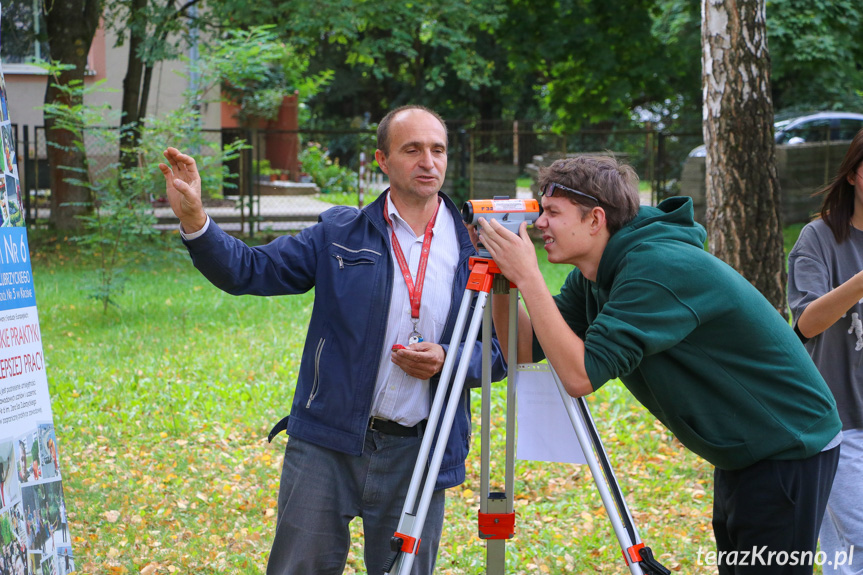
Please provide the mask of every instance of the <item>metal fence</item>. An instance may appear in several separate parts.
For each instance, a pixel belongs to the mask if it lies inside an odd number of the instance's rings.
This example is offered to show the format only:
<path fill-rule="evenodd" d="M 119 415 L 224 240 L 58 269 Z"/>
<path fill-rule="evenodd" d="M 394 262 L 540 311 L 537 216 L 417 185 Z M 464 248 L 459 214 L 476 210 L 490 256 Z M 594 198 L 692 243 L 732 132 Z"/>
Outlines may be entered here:
<path fill-rule="evenodd" d="M 309 129 L 295 131 L 205 130 L 194 152 L 199 159 L 214 155 L 223 146 L 240 138 L 249 144 L 235 160 L 225 163 L 229 176 L 220 189 L 205 189 L 209 213 L 227 228 L 250 233 L 267 230 L 299 229 L 317 221 L 317 215 L 332 204 L 321 200 L 346 185 L 358 186 L 361 171 L 365 204 L 387 185 L 385 176 L 373 166 L 375 131 L 366 129 Z M 573 133 L 556 133 L 537 129 L 529 122 L 452 122 L 448 122 L 449 160 L 445 190 L 458 203 L 471 198 L 498 195 L 515 196 L 517 178 L 531 178 L 539 168 L 562 156 L 589 153 L 613 153 L 634 166 L 653 202 L 673 194 L 688 152 L 701 143 L 701 134 L 669 134 L 651 130 L 584 130 Z M 50 188 L 45 127 L 12 125 L 17 148 L 25 217 L 28 226 L 45 225 L 49 219 Z M 117 161 L 119 153 L 119 131 L 104 132 L 85 137 L 91 176 Z M 154 210 L 162 226 L 177 225 L 165 201 L 157 176 L 152 195 Z M 290 150 L 293 145 L 300 162 L 276 169 L 265 161 L 269 150 Z M 347 169 L 354 175 L 344 182 Z"/>

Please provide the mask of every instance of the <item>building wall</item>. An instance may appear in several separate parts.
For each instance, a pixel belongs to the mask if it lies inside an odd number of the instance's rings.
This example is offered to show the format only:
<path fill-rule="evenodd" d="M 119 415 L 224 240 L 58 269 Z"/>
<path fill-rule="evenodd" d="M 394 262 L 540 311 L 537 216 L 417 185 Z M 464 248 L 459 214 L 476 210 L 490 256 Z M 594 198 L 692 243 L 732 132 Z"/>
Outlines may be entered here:
<path fill-rule="evenodd" d="M 101 79 L 105 80 L 104 88 L 111 91 L 94 94 L 88 97 L 87 102 L 93 105 L 108 103 L 114 111 L 114 124 L 119 123 L 119 112 L 121 108 L 123 80 L 126 74 L 128 54 L 128 45 L 116 46 L 116 35 L 100 27 L 95 36 L 89 56 L 89 67 L 95 72 L 86 79 L 91 84 Z M 10 116 L 13 122 L 19 125 L 42 126 L 44 122 L 41 109 L 43 105 L 47 80 L 45 72 L 35 66 L 16 64 L 4 65 L 3 69 L 6 82 Z M 154 69 L 148 105 L 148 115 L 161 116 L 184 105 L 183 93 L 190 81 L 177 73 L 186 71 L 186 63 L 179 60 L 159 62 Z M 204 128 L 220 129 L 220 108 L 218 103 L 212 103 L 204 107 Z"/>

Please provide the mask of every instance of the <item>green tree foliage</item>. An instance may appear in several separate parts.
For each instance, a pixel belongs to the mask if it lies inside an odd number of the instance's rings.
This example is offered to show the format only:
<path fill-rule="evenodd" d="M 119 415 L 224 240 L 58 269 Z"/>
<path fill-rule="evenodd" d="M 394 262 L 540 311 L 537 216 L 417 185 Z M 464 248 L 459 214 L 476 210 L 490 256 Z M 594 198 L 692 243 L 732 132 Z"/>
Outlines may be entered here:
<path fill-rule="evenodd" d="M 657 2 L 653 0 L 629 0 L 626 7 L 600 0 L 543 0 L 539 1 L 513 0 L 505 34 L 509 40 L 510 60 L 533 69 L 540 86 L 538 97 L 560 128 L 573 128 L 585 124 L 594 124 L 614 118 L 628 118 L 631 108 L 670 98 L 669 69 L 666 51 L 662 49 L 652 32 L 653 15 Z"/>
<path fill-rule="evenodd" d="M 493 86 L 498 71 L 496 62 L 487 56 L 493 43 L 492 33 L 505 15 L 506 5 L 490 0 L 451 0 L 407 2 L 379 2 L 343 0 L 321 3 L 297 0 L 249 5 L 243 0 L 224 0 L 225 17 L 231 26 L 243 26 L 262 21 L 276 21 L 286 40 L 310 56 L 310 71 L 334 70 L 335 77 L 329 88 L 311 103 L 319 114 L 342 117 L 361 116 L 367 111 L 377 119 L 391 107 L 406 103 L 422 103 L 447 111 L 460 108 L 452 85 L 463 86 L 474 92 Z"/>
<path fill-rule="evenodd" d="M 316 142 L 309 142 L 300 153 L 299 159 L 304 169 L 324 194 L 344 195 L 357 193 L 357 176 L 356 172 L 343 166 L 339 165 L 338 159 L 334 160 L 329 157 L 328 152 L 322 145 Z"/>
<path fill-rule="evenodd" d="M 302 112 L 320 127 L 354 117 L 375 121 L 391 108 L 408 102 L 429 105 L 451 119 L 532 119 L 560 129 L 649 121 L 680 130 L 695 130 L 700 122 L 700 5 L 689 0 L 506 0 L 415 0 L 408 2 L 278 0 L 252 3 L 247 0 L 109 0 L 105 13 L 107 22 L 130 47 L 129 69 L 124 86 L 124 122 L 137 123 L 146 115 L 149 82 L 155 62 L 176 57 L 197 41 L 204 55 L 236 40 L 235 36 L 213 31 L 250 28 L 269 21 L 284 45 L 277 50 L 292 55 L 296 77 L 332 73 L 332 81 L 307 100 Z M 863 45 L 859 41 L 863 19 L 853 0 L 772 0 L 767 3 L 768 32 L 772 57 L 773 94 L 777 110 L 863 109 L 863 71 L 855 64 L 863 58 Z M 274 93 L 264 85 L 282 82 L 274 68 L 262 62 L 257 78 L 247 78 L 251 108 L 263 104 Z"/>
<path fill-rule="evenodd" d="M 84 204 L 89 210 L 78 217 L 86 234 L 73 238 L 85 249 L 97 257 L 99 265 L 95 279 L 85 282 L 90 297 L 102 303 L 103 311 L 107 311 L 109 304 L 116 303 L 116 296 L 122 292 L 124 279 L 123 268 L 132 258 L 128 249 L 132 244 L 156 233 L 153 227 L 155 220 L 151 207 L 135 182 L 140 180 L 140 173 L 118 169 L 115 163 L 95 169 L 91 175 L 89 165 L 66 168 L 73 175 L 66 178 L 68 182 L 88 190 L 91 198 Z M 84 151 L 86 139 L 109 140 L 117 134 L 104 134 L 105 128 L 97 128 L 102 120 L 103 109 L 89 107 L 82 104 L 69 105 L 61 103 L 45 105 L 44 111 L 46 118 L 50 118 L 55 129 L 61 129 L 73 134 L 69 145 L 72 149 Z M 62 88 L 70 93 L 70 100 L 82 102 L 85 92 L 99 90 L 100 84 L 87 88 L 81 81 L 73 81 Z"/>
<path fill-rule="evenodd" d="M 664 52 L 664 68 L 659 71 L 667 83 L 665 99 L 657 98 L 645 104 L 643 108 L 651 113 L 654 118 L 665 127 L 686 132 L 701 132 L 701 105 L 702 101 L 701 86 L 701 35 L 700 31 L 701 21 L 699 2 L 675 0 L 658 0 L 653 11 L 652 36 L 659 44 Z"/>
<path fill-rule="evenodd" d="M 549 120 L 562 129 L 614 120 L 628 122 L 634 108 L 641 107 L 669 117 L 686 106 L 698 110 L 700 69 L 697 7 L 679 0 L 627 0 L 623 6 L 598 0 L 505 0 L 450 0 L 395 3 L 342 0 L 324 4 L 296 0 L 247 6 L 243 0 L 225 0 L 226 17 L 233 25 L 275 20 L 288 41 L 310 55 L 310 70 L 333 70 L 335 75 L 328 88 L 310 102 L 319 117 L 370 117 L 376 119 L 395 106 L 409 102 L 430 105 L 449 118 L 515 119 L 520 118 Z"/>
<path fill-rule="evenodd" d="M 284 97 L 297 91 L 301 101 L 313 96 L 328 82 L 332 75 L 328 70 L 315 75 L 308 72 L 309 64 L 308 57 L 280 39 L 272 26 L 257 26 L 247 30 L 239 29 L 228 30 L 225 35 L 210 44 L 196 65 L 201 79 L 200 94 L 206 93 L 210 87 L 220 86 L 222 98 L 239 106 L 239 120 L 246 125 L 261 119 L 273 119 L 277 114 Z"/>
<path fill-rule="evenodd" d="M 863 112 L 863 68 L 858 64 L 863 58 L 863 43 L 859 40 L 863 34 L 863 16 L 859 2 L 852 0 L 776 0 L 767 2 L 768 33 L 772 63 L 771 78 L 776 109 L 806 111 L 817 109 L 844 109 Z"/>
<path fill-rule="evenodd" d="M 803 113 L 823 109 L 843 109 L 863 112 L 863 70 L 858 64 L 863 58 L 863 44 L 859 40 L 863 30 L 863 17 L 855 0 L 773 0 L 766 3 L 767 32 L 771 61 L 771 76 L 772 94 L 777 116 Z M 700 40 L 698 32 L 701 18 L 698 3 L 685 0 L 658 0 L 654 16 L 653 34 L 668 53 L 667 77 L 685 79 L 678 92 L 682 96 L 681 101 L 692 101 L 691 86 L 699 91 L 700 59 Z M 700 122 L 702 115 L 693 113 L 697 107 L 685 106 L 680 110 L 690 115 L 695 122 Z"/>

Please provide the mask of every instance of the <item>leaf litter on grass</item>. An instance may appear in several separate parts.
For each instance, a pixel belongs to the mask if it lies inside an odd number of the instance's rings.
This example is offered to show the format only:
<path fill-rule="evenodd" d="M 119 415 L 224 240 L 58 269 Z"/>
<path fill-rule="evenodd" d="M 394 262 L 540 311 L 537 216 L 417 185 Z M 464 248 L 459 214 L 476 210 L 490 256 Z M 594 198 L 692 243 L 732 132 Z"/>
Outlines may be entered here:
<path fill-rule="evenodd" d="M 81 263 L 75 256 L 40 261 L 34 254 L 34 270 L 53 407 L 60 444 L 74 549 L 81 574 L 135 573 L 263 573 L 274 529 L 284 435 L 268 445 L 265 438 L 270 426 L 289 410 L 313 294 L 283 298 L 231 297 L 208 285 L 187 262 L 171 262 L 131 275 L 127 290 L 135 303 L 104 318 L 70 289 Z M 713 549 L 710 521 L 712 468 L 686 450 L 618 384 L 610 383 L 588 400 L 642 538 L 666 566 L 679 573 L 711 573 L 696 563 L 697 551 Z M 522 461 L 516 464 L 515 507 L 517 515 L 515 537 L 506 544 L 507 573 L 626 573 L 615 537 L 587 467 Z M 474 435 L 465 484 L 449 491 L 437 573 L 459 575 L 485 572 L 485 542 L 478 538 L 476 521 L 479 499 L 479 434 Z M 362 521 L 354 521 L 346 573 L 362 573 Z M 502 432 L 493 430 L 493 458 L 504 454 Z M 473 393 L 474 430 L 479 430 L 479 391 Z M 503 461 L 492 460 L 492 484 L 502 476 Z M 498 414 L 505 395 L 496 384 L 493 399 Z M 502 430 L 502 421 L 494 419 L 494 430 Z"/>

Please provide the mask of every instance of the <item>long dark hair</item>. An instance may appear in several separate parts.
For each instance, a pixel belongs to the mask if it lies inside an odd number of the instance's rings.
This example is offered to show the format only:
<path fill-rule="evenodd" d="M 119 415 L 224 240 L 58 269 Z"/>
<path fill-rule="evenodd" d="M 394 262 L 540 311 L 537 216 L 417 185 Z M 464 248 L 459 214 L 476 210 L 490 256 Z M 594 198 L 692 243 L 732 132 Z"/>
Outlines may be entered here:
<path fill-rule="evenodd" d="M 817 191 L 816 195 L 824 194 L 824 198 L 820 212 L 820 216 L 832 231 L 837 243 L 841 243 L 850 237 L 851 220 L 854 211 L 855 193 L 854 185 L 848 182 L 849 177 L 856 178 L 856 173 L 863 160 L 863 128 L 854 137 L 835 177 L 825 186 Z"/>

